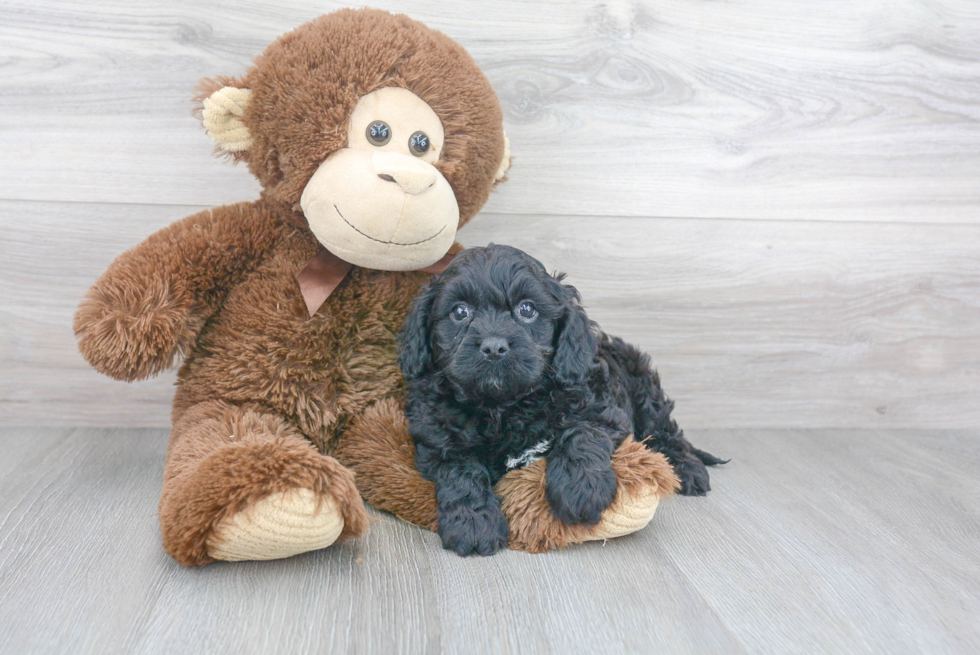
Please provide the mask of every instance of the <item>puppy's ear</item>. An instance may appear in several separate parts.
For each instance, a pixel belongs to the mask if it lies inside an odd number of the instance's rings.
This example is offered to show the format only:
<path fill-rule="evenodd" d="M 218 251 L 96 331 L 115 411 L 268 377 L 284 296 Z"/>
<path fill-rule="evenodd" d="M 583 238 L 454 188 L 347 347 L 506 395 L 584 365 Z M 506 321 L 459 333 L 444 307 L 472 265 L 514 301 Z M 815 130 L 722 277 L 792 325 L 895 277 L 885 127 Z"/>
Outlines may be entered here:
<path fill-rule="evenodd" d="M 563 385 L 570 386 L 582 383 L 592 367 L 598 348 L 598 341 L 591 322 L 580 303 L 580 296 L 577 290 L 569 285 L 560 285 L 560 276 L 555 282 L 561 287 L 565 303 L 565 313 L 561 320 L 560 331 L 557 338 L 556 351 L 553 362 L 556 378 Z"/>
<path fill-rule="evenodd" d="M 428 333 L 429 327 L 429 316 L 433 302 L 438 292 L 438 287 L 435 280 L 425 286 L 418 297 L 413 301 L 409 314 L 404 323 L 400 337 L 400 344 L 399 363 L 404 377 L 408 380 L 416 379 L 424 373 L 431 363 L 431 350 Z"/>

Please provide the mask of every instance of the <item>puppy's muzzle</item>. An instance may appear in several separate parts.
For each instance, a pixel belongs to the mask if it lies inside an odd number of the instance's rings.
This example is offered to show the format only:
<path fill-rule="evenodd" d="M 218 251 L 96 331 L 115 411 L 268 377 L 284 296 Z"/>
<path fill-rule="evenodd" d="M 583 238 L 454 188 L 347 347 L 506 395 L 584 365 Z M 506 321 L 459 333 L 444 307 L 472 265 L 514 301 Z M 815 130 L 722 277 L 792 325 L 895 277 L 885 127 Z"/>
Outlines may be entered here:
<path fill-rule="evenodd" d="M 490 337 L 485 339 L 481 343 L 480 350 L 484 358 L 493 361 L 499 360 L 506 356 L 510 350 L 510 346 L 506 339 L 498 337 Z"/>

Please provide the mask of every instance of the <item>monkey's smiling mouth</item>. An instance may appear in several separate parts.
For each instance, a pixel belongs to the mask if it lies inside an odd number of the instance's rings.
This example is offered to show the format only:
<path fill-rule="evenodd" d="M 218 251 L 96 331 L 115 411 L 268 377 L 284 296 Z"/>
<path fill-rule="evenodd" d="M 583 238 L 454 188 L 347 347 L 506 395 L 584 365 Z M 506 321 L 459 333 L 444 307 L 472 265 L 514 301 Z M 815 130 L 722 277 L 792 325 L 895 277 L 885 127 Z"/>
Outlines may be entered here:
<path fill-rule="evenodd" d="M 424 243 L 433 239 L 440 235 L 444 231 L 446 227 L 445 225 L 434 234 L 424 239 L 415 242 L 407 243 L 403 243 L 392 241 L 384 241 L 371 236 L 363 232 L 346 219 L 340 211 L 336 204 L 333 204 L 334 209 L 341 218 L 347 225 L 366 238 L 379 243 L 387 245 L 412 246 Z"/>

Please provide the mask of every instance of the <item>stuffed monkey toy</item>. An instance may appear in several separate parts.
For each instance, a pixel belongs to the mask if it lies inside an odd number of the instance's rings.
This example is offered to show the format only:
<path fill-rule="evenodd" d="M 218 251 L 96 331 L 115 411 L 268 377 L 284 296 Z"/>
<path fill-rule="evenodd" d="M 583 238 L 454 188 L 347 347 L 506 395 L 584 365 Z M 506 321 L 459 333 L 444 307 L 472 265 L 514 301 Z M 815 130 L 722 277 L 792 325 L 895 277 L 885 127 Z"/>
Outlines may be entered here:
<path fill-rule="evenodd" d="M 397 362 L 397 338 L 411 301 L 428 278 L 460 250 L 454 235 L 484 205 L 492 188 L 503 179 L 511 161 L 499 103 L 487 79 L 464 49 L 446 36 L 404 16 L 373 10 L 340 10 L 306 24 L 274 41 L 242 77 L 203 80 L 200 109 L 205 128 L 220 152 L 245 163 L 263 186 L 258 200 L 213 208 L 177 221 L 117 258 L 89 291 L 75 315 L 74 328 L 83 357 L 100 372 L 125 382 L 146 379 L 181 360 L 159 511 L 164 548 L 181 565 L 288 557 L 366 533 L 369 523 L 363 500 L 431 530 L 437 525 L 434 489 L 414 469 L 412 444 L 402 410 L 404 385 Z M 511 546 L 535 552 L 633 532 L 648 523 L 661 497 L 674 491 L 677 481 L 664 457 L 628 440 L 614 456 L 619 494 L 598 525 L 564 525 L 552 515 L 544 494 L 544 463 L 513 472 L 496 487 L 511 525 Z"/>

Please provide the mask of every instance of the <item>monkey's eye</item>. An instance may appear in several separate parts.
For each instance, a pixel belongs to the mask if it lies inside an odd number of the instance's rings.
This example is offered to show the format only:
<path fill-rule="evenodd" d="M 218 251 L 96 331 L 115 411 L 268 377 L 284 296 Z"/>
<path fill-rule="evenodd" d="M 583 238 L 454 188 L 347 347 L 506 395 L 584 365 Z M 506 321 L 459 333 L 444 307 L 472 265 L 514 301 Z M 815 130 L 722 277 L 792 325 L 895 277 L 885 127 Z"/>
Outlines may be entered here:
<path fill-rule="evenodd" d="M 529 301 L 522 301 L 518 307 L 519 316 L 526 321 L 530 322 L 532 320 L 536 317 L 538 312 L 533 304 Z"/>
<path fill-rule="evenodd" d="M 451 316 L 455 321 L 460 322 L 466 319 L 470 314 L 468 306 L 464 303 L 459 303 L 452 308 L 451 312 Z"/>
<path fill-rule="evenodd" d="M 378 146 L 382 146 L 389 142 L 391 135 L 391 128 L 383 121 L 378 120 L 370 123 L 366 129 L 366 137 L 371 144 Z"/>
<path fill-rule="evenodd" d="M 412 154 L 419 157 L 423 156 L 430 149 L 430 141 L 428 136 L 424 132 L 418 131 L 411 135 L 409 142 L 409 148 Z"/>

